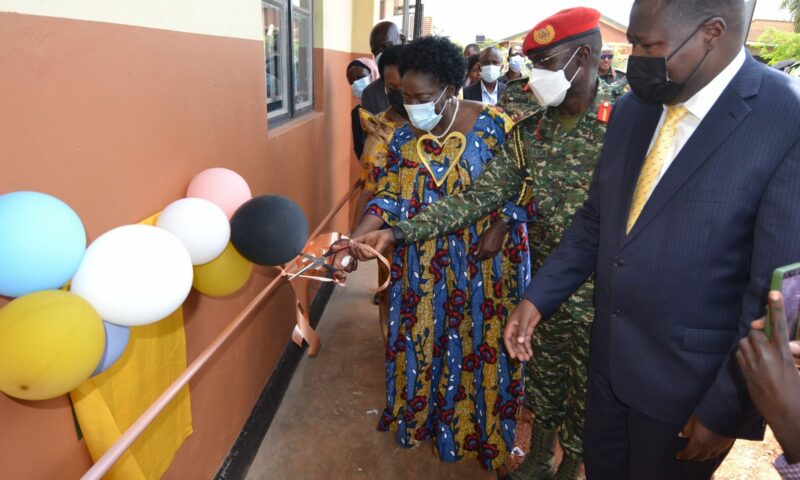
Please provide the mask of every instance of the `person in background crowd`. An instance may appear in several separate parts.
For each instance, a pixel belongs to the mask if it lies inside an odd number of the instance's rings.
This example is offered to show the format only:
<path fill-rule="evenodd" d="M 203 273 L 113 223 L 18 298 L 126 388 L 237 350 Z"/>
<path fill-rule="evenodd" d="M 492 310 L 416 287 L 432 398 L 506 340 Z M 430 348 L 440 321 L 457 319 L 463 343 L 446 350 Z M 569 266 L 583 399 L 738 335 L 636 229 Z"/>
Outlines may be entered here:
<path fill-rule="evenodd" d="M 480 58 L 478 54 L 470 56 L 467 60 L 467 72 L 465 78 L 464 86 L 467 87 L 476 83 L 480 80 L 481 76 Z"/>
<path fill-rule="evenodd" d="M 405 45 L 395 45 L 385 50 L 381 56 L 378 66 L 378 71 L 383 79 L 390 105 L 386 110 L 374 115 L 364 109 L 360 110 L 360 125 L 365 133 L 364 149 L 360 159 L 362 170 L 361 178 L 364 182 L 362 193 L 357 203 L 352 228 L 356 227 L 362 220 L 367 202 L 374 196 L 376 189 L 376 183 L 380 173 L 378 169 L 380 165 L 385 165 L 385 158 L 389 142 L 394 131 L 407 123 L 407 114 L 403 105 L 402 94 L 402 81 L 398 67 L 399 59 Z"/>
<path fill-rule="evenodd" d="M 480 47 L 476 44 L 474 43 L 470 43 L 464 47 L 463 54 L 463 55 L 465 59 L 470 57 L 474 55 L 479 55 L 480 51 Z"/>
<path fill-rule="evenodd" d="M 376 63 L 379 61 L 382 52 L 391 46 L 405 43 L 405 37 L 393 22 L 384 21 L 375 25 L 370 34 L 370 47 Z M 366 87 L 362 95 L 362 107 L 372 114 L 377 114 L 385 110 L 390 106 L 387 96 L 383 80 L 379 78 Z"/>
<path fill-rule="evenodd" d="M 394 131 L 407 123 L 407 113 L 404 108 L 402 94 L 402 80 L 398 69 L 399 58 L 406 45 L 395 45 L 385 50 L 380 57 L 378 67 L 380 74 L 383 79 L 390 105 L 388 109 L 383 112 L 373 115 L 364 109 L 360 110 L 361 127 L 366 135 L 363 153 L 361 158 L 362 173 L 361 177 L 364 185 L 356 206 L 352 229 L 359 225 L 363 217 L 367 203 L 376 193 L 378 179 L 382 176 L 381 167 L 386 165 L 386 157 L 390 140 Z M 380 322 L 384 330 L 388 323 L 388 290 L 374 294 L 373 300 L 379 307 Z M 382 267 L 379 271 L 378 285 L 383 284 L 388 274 Z M 387 255 L 391 252 L 382 252 Z"/>
<path fill-rule="evenodd" d="M 778 290 L 769 293 L 769 316 L 772 323 L 771 338 L 764 336 L 765 317 L 753 322 L 751 332 L 740 341 L 736 357 L 747 385 L 750 396 L 759 412 L 770 426 L 776 438 L 784 451 L 774 465 L 781 477 L 787 480 L 800 480 L 800 378 L 796 364 L 800 359 L 800 341 L 786 342 L 789 337 L 784 300 Z"/>
<path fill-rule="evenodd" d="M 349 85 L 350 84 L 352 93 L 357 99 L 361 100 L 364 89 L 373 81 L 380 77 L 378 69 L 373 59 L 366 57 L 362 57 L 349 63 L 346 70 L 346 74 Z M 363 109 L 359 103 L 351 112 L 351 120 L 354 149 L 357 158 L 361 159 L 365 138 L 364 132 L 361 127 L 359 112 Z"/>
<path fill-rule="evenodd" d="M 497 104 L 498 98 L 502 95 L 506 88 L 506 84 L 498 81 L 503 61 L 502 55 L 496 47 L 492 46 L 484 49 L 479 56 L 479 61 L 481 72 L 481 80 L 469 86 L 464 89 L 464 99 L 481 102 L 493 106 Z"/>
<path fill-rule="evenodd" d="M 598 68 L 598 74 L 602 80 L 609 84 L 623 84 L 626 80 L 625 73 L 615 69 L 612 67 L 612 63 L 614 56 L 614 49 L 606 44 L 603 48 L 600 59 L 600 64 Z"/>
<path fill-rule="evenodd" d="M 506 84 L 510 83 L 511 81 L 520 79 L 523 75 L 522 70 L 526 63 L 526 58 L 523 53 L 521 45 L 513 45 L 509 47 L 508 58 L 508 70 L 504 75 L 500 77 L 499 81 Z"/>
<path fill-rule="evenodd" d="M 395 438 L 402 447 L 413 447 L 431 439 L 436 456 L 447 463 L 476 458 L 486 470 L 502 466 L 513 444 L 516 414 L 522 389 L 519 364 L 508 361 L 500 339 L 505 317 L 518 300 L 530 276 L 526 225 L 533 197 L 529 195 L 480 218 L 460 231 L 396 248 L 392 256 L 389 329 L 386 357 L 386 383 L 387 405 L 379 422 L 379 430 L 396 432 Z M 379 170 L 376 193 L 367 208 L 367 214 L 352 234 L 358 236 L 414 217 L 436 203 L 467 189 L 492 159 L 493 152 L 504 143 L 512 121 L 493 107 L 457 98 L 466 69 L 460 49 L 444 37 L 424 37 L 406 46 L 400 59 L 404 105 L 411 122 L 393 132 L 385 163 Z M 345 240 L 333 263 L 339 267 L 350 249 Z"/>

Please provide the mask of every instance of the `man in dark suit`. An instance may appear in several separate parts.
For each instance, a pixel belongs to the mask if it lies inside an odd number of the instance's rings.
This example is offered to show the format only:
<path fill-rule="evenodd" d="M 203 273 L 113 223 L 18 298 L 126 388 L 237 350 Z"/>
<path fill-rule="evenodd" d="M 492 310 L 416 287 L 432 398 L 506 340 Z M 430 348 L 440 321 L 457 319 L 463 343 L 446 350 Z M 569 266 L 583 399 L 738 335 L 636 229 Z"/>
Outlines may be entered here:
<path fill-rule="evenodd" d="M 404 44 L 406 40 L 404 35 L 400 31 L 395 23 L 387 21 L 383 21 L 375 25 L 371 31 L 370 36 L 370 48 L 377 64 L 383 51 L 394 45 Z M 386 91 L 383 78 L 378 78 L 368 85 L 362 92 L 361 103 L 362 107 L 372 114 L 377 114 L 384 111 L 389 108 L 390 104 Z"/>
<path fill-rule="evenodd" d="M 531 358 L 530 338 L 536 323 L 552 314 L 586 279 L 594 273 L 596 313 L 590 340 L 588 400 L 584 436 L 584 457 L 588 478 L 709 479 L 737 438 L 761 439 L 764 424 L 753 407 L 734 357 L 738 340 L 748 333 L 751 320 L 761 316 L 772 269 L 800 260 L 800 212 L 796 207 L 800 198 L 800 85 L 785 75 L 761 65 L 743 50 L 746 24 L 741 0 L 637 0 L 632 10 L 628 33 L 634 48 L 627 74 L 633 92 L 616 101 L 588 197 L 558 246 L 536 274 L 524 298 L 507 320 L 505 342 L 511 356 L 526 361 Z M 464 217 L 484 214 L 495 198 L 505 198 L 536 173 L 530 165 L 515 165 L 512 153 L 498 156 L 470 190 L 432 206 L 393 229 L 359 239 L 379 248 L 392 241 L 413 240 L 441 227 L 443 213 L 458 201 L 473 208 L 460 210 Z M 503 182 L 483 182 L 484 178 L 504 178 Z M 500 170 L 516 170 L 516 175 L 499 174 Z"/>
<path fill-rule="evenodd" d="M 748 332 L 750 321 L 761 316 L 772 269 L 800 259 L 800 212 L 797 207 L 800 196 L 800 87 L 787 77 L 758 64 L 741 48 L 746 30 L 742 2 L 732 0 L 688 1 L 636 0 L 627 31 L 633 47 L 627 75 L 635 95 L 627 95 L 616 103 L 589 197 L 556 250 L 535 277 L 525 299 L 509 319 L 505 340 L 513 355 L 524 360 L 530 358 L 529 336 L 538 320 L 545 318 L 589 276 L 596 273 L 596 315 L 590 345 L 589 386 L 584 437 L 587 474 L 596 478 L 709 478 L 724 458 L 736 437 L 758 439 L 763 435 L 762 421 L 754 410 L 733 357 L 738 340 Z"/>
<path fill-rule="evenodd" d="M 496 105 L 506 88 L 506 84 L 498 80 L 500 76 L 501 67 L 503 62 L 503 57 L 499 50 L 495 47 L 486 47 L 480 54 L 481 80 L 469 86 L 464 88 L 464 99 L 476 101 L 492 105 Z"/>

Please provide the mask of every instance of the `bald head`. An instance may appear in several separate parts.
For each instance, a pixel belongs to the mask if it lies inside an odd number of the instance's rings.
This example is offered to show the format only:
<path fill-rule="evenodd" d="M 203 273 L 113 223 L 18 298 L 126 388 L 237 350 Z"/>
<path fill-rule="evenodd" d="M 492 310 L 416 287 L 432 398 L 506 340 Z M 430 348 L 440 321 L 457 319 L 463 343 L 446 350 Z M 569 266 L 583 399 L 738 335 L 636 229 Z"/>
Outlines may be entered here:
<path fill-rule="evenodd" d="M 673 105 L 685 101 L 705 86 L 728 65 L 742 49 L 746 30 L 744 23 L 744 0 L 636 0 L 631 11 L 628 33 L 629 40 L 633 45 L 632 57 L 661 57 L 667 59 L 667 76 L 672 83 L 683 84 L 678 94 L 667 102 Z"/>
<path fill-rule="evenodd" d="M 399 28 L 393 22 L 383 21 L 374 26 L 370 34 L 370 47 L 373 55 L 377 55 L 392 46 L 405 43 L 405 38 L 400 32 Z"/>
<path fill-rule="evenodd" d="M 480 66 L 495 65 L 502 65 L 503 61 L 503 57 L 499 49 L 493 46 L 491 46 L 484 49 L 480 52 L 479 59 Z"/>
<path fill-rule="evenodd" d="M 744 36 L 747 30 L 745 23 L 745 9 L 744 0 L 635 0 L 631 12 L 631 17 L 636 11 L 640 13 L 649 12 L 652 17 L 657 17 L 664 26 L 683 31 L 693 30 L 706 21 L 715 17 L 725 20 L 727 33 L 732 42 L 741 45 L 744 41 Z"/>

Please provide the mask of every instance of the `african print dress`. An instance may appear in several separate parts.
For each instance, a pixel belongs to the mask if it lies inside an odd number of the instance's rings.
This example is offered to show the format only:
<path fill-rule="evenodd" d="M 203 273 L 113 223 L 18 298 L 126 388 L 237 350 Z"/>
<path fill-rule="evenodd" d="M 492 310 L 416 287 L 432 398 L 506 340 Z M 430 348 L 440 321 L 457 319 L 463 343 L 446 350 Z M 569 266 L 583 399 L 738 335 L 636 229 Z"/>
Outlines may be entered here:
<path fill-rule="evenodd" d="M 396 431 L 396 439 L 402 447 L 411 447 L 433 439 L 435 455 L 442 461 L 453 462 L 476 457 L 484 468 L 493 469 L 502 464 L 513 444 L 516 412 L 522 392 L 519 365 L 508 357 L 501 340 L 505 320 L 531 280 L 526 224 L 534 211 L 531 197 L 511 200 L 502 211 L 497 211 L 466 228 L 442 237 L 396 247 L 392 257 L 388 343 L 386 357 L 386 382 L 387 406 L 379 422 L 378 429 Z M 434 201 L 467 190 L 492 158 L 494 149 L 502 145 L 512 124 L 509 118 L 492 107 L 484 106 L 469 134 L 451 133 L 441 145 L 429 134 L 416 139 L 409 124 L 396 129 L 388 145 L 385 165 L 378 166 L 376 195 L 367 206 L 368 213 L 380 216 L 389 227 L 404 219 L 409 219 Z M 480 235 L 497 215 L 507 215 L 512 221 L 502 249 L 494 258 L 480 262 L 475 257 Z"/>

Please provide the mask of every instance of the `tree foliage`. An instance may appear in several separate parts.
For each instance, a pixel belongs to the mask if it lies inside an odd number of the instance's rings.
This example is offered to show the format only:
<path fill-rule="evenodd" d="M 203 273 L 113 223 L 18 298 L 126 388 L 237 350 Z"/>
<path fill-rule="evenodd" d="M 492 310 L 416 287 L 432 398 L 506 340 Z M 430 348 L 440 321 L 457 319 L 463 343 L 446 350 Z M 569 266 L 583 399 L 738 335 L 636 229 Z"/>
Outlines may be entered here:
<path fill-rule="evenodd" d="M 781 4 L 781 8 L 789 10 L 792 19 L 795 27 L 795 32 L 800 32 L 800 0 L 782 0 Z"/>
<path fill-rule="evenodd" d="M 783 60 L 792 59 L 800 60 L 800 33 L 784 32 L 769 28 L 757 40 L 761 45 L 760 56 L 767 61 L 771 66 Z M 800 0 L 793 0 L 799 2 Z"/>

